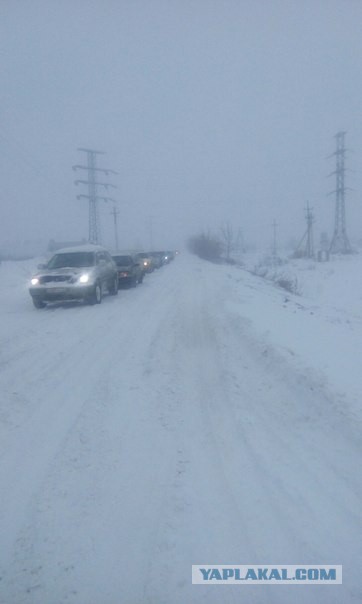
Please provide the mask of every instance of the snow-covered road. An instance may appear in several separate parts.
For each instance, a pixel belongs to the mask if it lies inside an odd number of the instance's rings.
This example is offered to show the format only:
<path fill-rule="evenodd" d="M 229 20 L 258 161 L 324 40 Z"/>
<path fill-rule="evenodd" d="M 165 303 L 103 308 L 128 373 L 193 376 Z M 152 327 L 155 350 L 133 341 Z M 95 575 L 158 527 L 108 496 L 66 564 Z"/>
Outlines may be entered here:
<path fill-rule="evenodd" d="M 169 604 L 229 602 L 332 604 L 360 602 L 362 598 L 360 574 L 361 554 L 361 446 L 354 414 L 312 373 L 302 371 L 300 363 L 288 358 L 261 335 L 253 321 L 241 313 L 243 299 L 267 300 L 273 287 L 237 269 L 216 266 L 185 256 L 149 277 L 136 289 L 120 291 L 118 297 L 105 297 L 101 306 L 59 305 L 35 312 L 27 292 L 17 285 L 28 264 L 19 265 L 15 277 L 10 263 L 1 267 L 7 287 L 0 304 L 1 336 L 0 365 L 0 487 L 0 604 Z M 191 564 L 343 564 L 343 586 L 208 586 L 191 584 Z"/>

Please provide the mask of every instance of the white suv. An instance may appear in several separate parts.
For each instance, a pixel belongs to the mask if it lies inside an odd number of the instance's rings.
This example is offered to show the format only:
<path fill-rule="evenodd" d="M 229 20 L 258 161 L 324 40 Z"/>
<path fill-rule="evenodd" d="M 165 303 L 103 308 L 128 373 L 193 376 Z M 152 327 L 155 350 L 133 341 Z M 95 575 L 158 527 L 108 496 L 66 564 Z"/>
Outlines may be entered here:
<path fill-rule="evenodd" d="M 32 277 L 29 288 L 35 308 L 44 308 L 47 302 L 82 299 L 91 304 L 100 304 L 105 290 L 115 296 L 118 292 L 118 279 L 117 268 L 108 251 L 100 246 L 92 245 L 86 245 L 77 247 L 60 249 L 54 254 L 47 264 L 38 266 L 38 272 Z"/>

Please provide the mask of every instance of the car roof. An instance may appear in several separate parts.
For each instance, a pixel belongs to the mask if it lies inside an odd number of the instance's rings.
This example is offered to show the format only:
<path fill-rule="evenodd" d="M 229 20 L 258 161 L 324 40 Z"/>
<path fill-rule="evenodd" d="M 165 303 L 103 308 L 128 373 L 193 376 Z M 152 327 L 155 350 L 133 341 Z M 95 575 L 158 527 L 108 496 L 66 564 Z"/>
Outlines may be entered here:
<path fill-rule="evenodd" d="M 104 251 L 108 252 L 109 251 L 105 248 L 101 246 L 92 244 L 87 244 L 83 245 L 63 248 L 56 251 L 55 251 L 53 255 L 59 254 L 72 253 L 81 252 L 90 253 L 94 253 L 98 251 Z"/>
<path fill-rule="evenodd" d="M 135 256 L 135 252 L 125 251 L 119 251 L 115 252 L 112 252 L 111 255 L 112 257 L 123 256 L 129 256 L 133 257 Z"/>

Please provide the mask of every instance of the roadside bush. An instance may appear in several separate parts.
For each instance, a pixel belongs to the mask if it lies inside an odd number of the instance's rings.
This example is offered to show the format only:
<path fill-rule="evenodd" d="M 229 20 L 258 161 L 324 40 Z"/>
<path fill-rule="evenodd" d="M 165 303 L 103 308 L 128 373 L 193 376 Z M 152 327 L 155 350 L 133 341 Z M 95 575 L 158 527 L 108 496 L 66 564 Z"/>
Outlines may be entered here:
<path fill-rule="evenodd" d="M 188 247 L 189 251 L 203 259 L 215 262 L 220 260 L 220 258 L 222 251 L 222 245 L 219 239 L 209 233 L 201 233 L 201 234 L 190 237 L 188 241 Z"/>
<path fill-rule="evenodd" d="M 278 276 L 274 281 L 278 286 L 293 294 L 299 294 L 298 282 L 296 277 L 294 278 L 287 276 Z"/>
<path fill-rule="evenodd" d="M 269 281 L 272 281 L 277 286 L 285 290 L 290 293 L 294 294 L 299 295 L 301 294 L 298 282 L 297 277 L 290 272 L 292 271 L 283 272 L 275 267 L 259 262 L 259 264 L 255 266 L 251 273 Z"/>

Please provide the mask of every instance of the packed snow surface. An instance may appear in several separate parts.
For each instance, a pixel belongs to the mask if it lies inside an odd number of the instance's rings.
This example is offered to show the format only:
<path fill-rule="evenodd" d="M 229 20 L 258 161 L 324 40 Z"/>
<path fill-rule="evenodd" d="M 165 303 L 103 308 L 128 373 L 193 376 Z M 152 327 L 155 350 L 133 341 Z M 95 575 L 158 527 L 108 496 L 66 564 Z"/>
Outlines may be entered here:
<path fill-rule="evenodd" d="M 240 268 L 207 263 L 184 254 L 173 263 L 152 274 L 137 289 L 121 290 L 117 297 L 105 296 L 101 305 L 55 304 L 37 312 L 32 306 L 26 285 L 36 262 L 8 262 L 1 264 L 0 331 L 0 604 L 187 604 L 198 603 L 346 604 L 361 602 L 361 453 L 362 263 L 359 256 L 318 265 L 302 262 L 293 265 L 301 285 L 301 296 L 293 295 Z M 210 565 L 343 564 L 342 586 L 191 585 L 191 565 L 206 563 Z"/>

